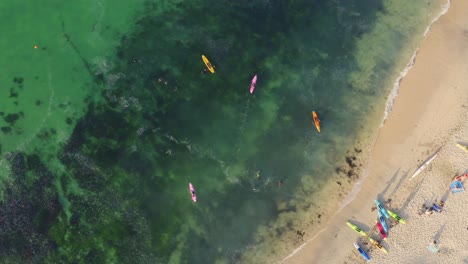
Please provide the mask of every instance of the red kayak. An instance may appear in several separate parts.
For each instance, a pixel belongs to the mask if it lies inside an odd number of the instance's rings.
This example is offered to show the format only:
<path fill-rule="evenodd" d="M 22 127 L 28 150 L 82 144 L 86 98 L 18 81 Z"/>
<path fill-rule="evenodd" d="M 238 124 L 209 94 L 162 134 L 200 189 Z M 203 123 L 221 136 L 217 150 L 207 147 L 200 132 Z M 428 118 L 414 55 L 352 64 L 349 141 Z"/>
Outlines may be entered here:
<path fill-rule="evenodd" d="M 387 236 L 387 235 L 383 227 L 379 221 L 376 221 L 376 225 L 378 228 L 381 234 L 383 239 L 386 240 Z"/>

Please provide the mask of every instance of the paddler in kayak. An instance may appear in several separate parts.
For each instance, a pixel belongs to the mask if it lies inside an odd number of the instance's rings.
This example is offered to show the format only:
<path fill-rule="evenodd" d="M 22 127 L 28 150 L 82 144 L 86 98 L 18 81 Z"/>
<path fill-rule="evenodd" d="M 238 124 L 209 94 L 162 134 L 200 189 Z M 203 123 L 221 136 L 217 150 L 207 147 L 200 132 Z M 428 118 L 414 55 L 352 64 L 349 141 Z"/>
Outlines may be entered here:
<path fill-rule="evenodd" d="M 197 198 L 196 194 L 195 189 L 192 184 L 193 183 L 189 183 L 189 189 L 193 202 L 197 202 Z"/>
<path fill-rule="evenodd" d="M 316 127 L 316 128 L 320 134 L 320 119 L 318 117 L 317 113 L 314 111 L 312 111 L 312 115 L 314 123 Z"/>
<path fill-rule="evenodd" d="M 284 182 L 284 178 L 281 178 L 278 182 L 278 186 L 279 188 L 282 187 L 282 186 Z"/>
<path fill-rule="evenodd" d="M 206 67 L 207 67 L 206 70 L 208 70 L 212 73 L 215 73 L 215 69 L 214 69 L 215 67 L 213 66 L 205 55 L 202 55 L 202 59 Z M 205 70 L 202 72 L 205 73 Z"/>

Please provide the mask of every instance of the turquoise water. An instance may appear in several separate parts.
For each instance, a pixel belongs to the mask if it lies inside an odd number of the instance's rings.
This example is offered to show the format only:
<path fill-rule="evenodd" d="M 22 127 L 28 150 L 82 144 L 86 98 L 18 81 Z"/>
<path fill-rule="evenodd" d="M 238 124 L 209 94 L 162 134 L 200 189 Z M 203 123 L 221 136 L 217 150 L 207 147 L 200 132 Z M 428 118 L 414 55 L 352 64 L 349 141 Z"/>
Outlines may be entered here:
<path fill-rule="evenodd" d="M 1 15 L 16 25 L 14 29 L 6 25 L 0 26 L 4 34 L 0 46 L 6 54 L 2 63 L 0 110 L 2 202 L 0 206 L 3 243 L 0 247 L 2 262 L 129 263 L 265 263 L 280 259 L 297 243 L 292 240 L 304 226 L 304 216 L 317 212 L 318 193 L 332 178 L 355 179 L 359 168 L 342 168 L 344 173 L 337 172 L 361 135 L 375 130 L 391 84 L 415 47 L 436 6 L 432 1 L 288 1 L 86 1 L 66 4 L 51 0 L 29 5 L 4 0 L 0 5 Z M 201 54 L 205 54 L 216 68 L 216 74 L 202 74 Z M 311 111 L 317 111 L 322 123 L 322 133 L 317 133 L 311 118 Z M 189 181 L 197 188 L 198 202 L 192 203 L 188 190 Z M 251 96 L 248 91 L 251 78 L 258 73 L 257 88 Z"/>

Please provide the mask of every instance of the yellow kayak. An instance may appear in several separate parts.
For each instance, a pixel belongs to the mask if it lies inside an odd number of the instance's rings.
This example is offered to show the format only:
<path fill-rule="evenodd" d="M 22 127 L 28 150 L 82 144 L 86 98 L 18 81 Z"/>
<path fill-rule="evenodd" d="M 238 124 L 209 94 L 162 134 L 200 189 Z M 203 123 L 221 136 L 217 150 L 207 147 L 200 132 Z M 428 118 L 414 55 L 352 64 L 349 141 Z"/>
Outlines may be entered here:
<path fill-rule="evenodd" d="M 405 219 L 402 218 L 397 214 L 387 209 L 387 212 L 395 219 L 401 223 L 406 224 L 406 223 Z"/>
<path fill-rule="evenodd" d="M 361 229 L 357 226 L 349 222 L 346 222 L 349 227 L 350 227 L 358 233 L 362 235 L 363 236 L 367 236 L 367 233 L 366 233 Z"/>
<path fill-rule="evenodd" d="M 461 149 L 467 151 L 468 153 L 468 146 L 465 146 L 457 143 L 456 145 Z"/>
<path fill-rule="evenodd" d="M 387 254 L 388 253 L 386 249 L 378 242 L 372 238 L 370 237 L 369 236 L 369 241 L 375 246 L 385 253 Z"/>
<path fill-rule="evenodd" d="M 215 69 L 214 68 L 211 64 L 210 62 L 205 55 L 202 55 L 202 59 L 208 69 L 211 73 L 215 73 Z"/>

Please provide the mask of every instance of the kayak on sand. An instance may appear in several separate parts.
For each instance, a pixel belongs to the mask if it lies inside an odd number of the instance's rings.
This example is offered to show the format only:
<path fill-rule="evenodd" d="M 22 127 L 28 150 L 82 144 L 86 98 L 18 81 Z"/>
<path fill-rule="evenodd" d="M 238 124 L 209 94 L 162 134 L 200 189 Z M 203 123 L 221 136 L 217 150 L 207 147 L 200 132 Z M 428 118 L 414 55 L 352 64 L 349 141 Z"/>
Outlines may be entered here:
<path fill-rule="evenodd" d="M 376 221 L 376 225 L 378 228 L 381 234 L 383 239 L 385 240 L 387 239 L 387 235 L 382 226 L 380 222 L 378 221 Z"/>
<path fill-rule="evenodd" d="M 379 221 L 381 224 L 385 232 L 388 233 L 388 225 L 387 225 L 383 215 L 379 209 L 378 213 L 379 217 Z"/>
<path fill-rule="evenodd" d="M 456 145 L 461 149 L 468 152 L 468 146 L 467 146 L 457 143 Z"/>
<path fill-rule="evenodd" d="M 395 219 L 401 223 L 406 224 L 406 223 L 405 219 L 402 218 L 397 214 L 389 210 L 387 210 L 390 215 Z"/>
<path fill-rule="evenodd" d="M 192 184 L 193 183 L 189 183 L 189 188 L 192 200 L 194 201 L 192 202 L 197 202 L 197 198 L 196 194 L 195 189 Z"/>
<path fill-rule="evenodd" d="M 438 153 L 437 151 L 433 156 L 421 165 L 413 174 L 410 178 L 411 179 L 413 179 L 415 177 L 425 169 L 425 168 L 437 157 Z"/>
<path fill-rule="evenodd" d="M 354 246 L 363 257 L 368 261 L 370 260 L 370 258 L 367 254 L 357 243 L 353 243 Z"/>
<path fill-rule="evenodd" d="M 350 227 L 357 232 L 363 236 L 367 236 L 367 233 L 366 233 L 361 229 L 357 226 L 349 222 L 346 222 L 349 227 Z"/>
<path fill-rule="evenodd" d="M 386 249 L 378 242 L 372 238 L 370 237 L 369 236 L 369 241 L 375 246 L 385 253 L 387 254 L 388 253 Z"/>
<path fill-rule="evenodd" d="M 376 199 L 374 200 L 380 212 L 388 219 L 390 217 L 387 211 L 383 206 L 378 199 Z"/>

